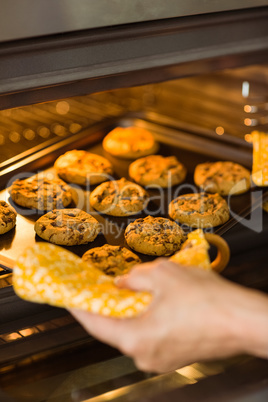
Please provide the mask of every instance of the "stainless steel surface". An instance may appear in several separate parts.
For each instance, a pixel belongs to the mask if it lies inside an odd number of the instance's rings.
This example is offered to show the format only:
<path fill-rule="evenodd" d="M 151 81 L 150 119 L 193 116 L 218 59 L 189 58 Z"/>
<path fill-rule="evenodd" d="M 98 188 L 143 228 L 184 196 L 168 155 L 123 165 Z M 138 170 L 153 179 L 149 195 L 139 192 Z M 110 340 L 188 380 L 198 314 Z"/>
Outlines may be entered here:
<path fill-rule="evenodd" d="M 1 2 L 0 25 L 0 42 L 75 31 L 92 28 L 103 27 L 169 18 L 231 10 L 250 8 L 264 6 L 268 5 L 268 0 L 227 0 L 223 1 L 215 0 L 190 0 L 186 1 L 162 0 L 97 0 L 23 0 L 4 0 Z"/>
<path fill-rule="evenodd" d="M 211 72 L 218 70 L 268 62 L 268 7 L 250 8 L 221 13 L 201 14 L 185 17 L 151 21 L 144 23 L 101 28 L 57 35 L 0 43 L 0 109 L 7 109 L 13 107 L 59 99 L 66 97 L 82 95 L 148 83 L 152 83 Z"/>

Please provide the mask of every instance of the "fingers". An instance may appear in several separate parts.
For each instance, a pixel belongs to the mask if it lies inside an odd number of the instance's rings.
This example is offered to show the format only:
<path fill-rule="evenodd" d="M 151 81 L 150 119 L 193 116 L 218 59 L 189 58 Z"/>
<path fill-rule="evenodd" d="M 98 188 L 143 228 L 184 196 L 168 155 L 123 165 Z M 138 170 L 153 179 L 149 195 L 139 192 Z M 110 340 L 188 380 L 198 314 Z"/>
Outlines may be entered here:
<path fill-rule="evenodd" d="M 115 282 L 118 287 L 123 288 L 127 288 L 138 291 L 147 291 L 152 293 L 156 291 L 156 282 L 158 278 L 155 272 L 165 268 L 167 260 L 163 259 L 159 259 L 151 263 L 146 263 L 137 266 L 132 269 L 129 274 L 119 277 L 117 277 Z"/>
<path fill-rule="evenodd" d="M 127 329 L 127 324 L 130 320 L 124 320 L 101 316 L 99 315 L 76 309 L 69 309 L 69 311 L 91 335 L 95 337 L 101 341 L 106 343 L 114 347 L 119 348 L 121 343 L 122 333 L 125 337 L 125 332 Z"/>

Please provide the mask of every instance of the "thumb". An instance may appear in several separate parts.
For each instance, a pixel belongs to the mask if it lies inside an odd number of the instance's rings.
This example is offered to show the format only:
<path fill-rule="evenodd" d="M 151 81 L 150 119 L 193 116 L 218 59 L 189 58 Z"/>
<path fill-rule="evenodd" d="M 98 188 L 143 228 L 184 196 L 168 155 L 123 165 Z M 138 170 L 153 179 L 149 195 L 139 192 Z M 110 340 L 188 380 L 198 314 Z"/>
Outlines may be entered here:
<path fill-rule="evenodd" d="M 144 263 L 135 267 L 126 275 L 120 276 L 115 279 L 115 283 L 117 287 L 124 288 L 128 288 L 132 290 L 139 291 L 143 291 L 154 292 L 156 288 L 155 284 L 156 280 L 156 276 L 155 274 L 157 266 L 163 265 L 163 259 L 159 259 L 155 261 L 150 263 Z"/>

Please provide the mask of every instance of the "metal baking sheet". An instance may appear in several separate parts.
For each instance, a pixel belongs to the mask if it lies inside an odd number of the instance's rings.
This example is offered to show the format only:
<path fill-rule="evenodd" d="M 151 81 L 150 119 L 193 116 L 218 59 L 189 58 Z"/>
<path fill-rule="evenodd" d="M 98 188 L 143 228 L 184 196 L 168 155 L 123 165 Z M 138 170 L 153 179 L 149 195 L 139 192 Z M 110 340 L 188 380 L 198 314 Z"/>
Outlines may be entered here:
<path fill-rule="evenodd" d="M 65 247 L 81 257 L 84 252 L 93 247 L 101 246 L 106 243 L 127 246 L 124 239 L 124 231 L 128 223 L 140 217 L 144 217 L 149 214 L 155 216 L 168 217 L 168 204 L 176 196 L 198 190 L 193 182 L 193 174 L 195 166 L 199 163 L 226 159 L 241 163 L 250 168 L 251 156 L 249 148 L 237 150 L 231 145 L 211 139 L 169 128 L 137 118 L 127 117 L 122 117 L 102 123 L 82 132 L 70 139 L 65 140 L 52 149 L 46 149 L 31 158 L 35 160 L 33 173 L 40 171 L 53 172 L 53 161 L 68 149 L 85 149 L 91 152 L 102 155 L 111 161 L 115 170 L 114 178 L 128 177 L 128 166 L 132 161 L 112 156 L 103 150 L 101 140 L 108 132 L 117 126 L 125 127 L 132 125 L 146 128 L 153 132 L 160 145 L 159 154 L 166 155 L 175 155 L 187 168 L 187 176 L 183 185 L 170 188 L 162 191 L 154 190 L 148 190 L 151 198 L 147 211 L 131 217 L 114 217 L 106 215 L 102 215 L 91 209 L 88 200 L 89 193 L 94 187 L 86 189 L 82 188 L 78 190 L 73 185 L 74 199 L 78 196 L 84 200 L 82 209 L 94 215 L 102 226 L 102 231 L 93 242 L 85 245 Z M 8 193 L 8 188 L 0 191 L 0 198 L 12 204 L 18 212 L 17 223 L 14 229 L 0 237 L 0 267 L 11 271 L 14 261 L 25 248 L 43 240 L 34 233 L 34 223 L 41 216 L 28 209 L 20 207 L 13 203 Z M 222 235 L 236 224 L 238 220 L 242 219 L 255 209 L 262 220 L 262 212 L 260 206 L 264 191 L 253 186 L 251 191 L 241 195 L 230 197 L 230 208 L 236 216 L 220 227 L 214 228 L 214 232 Z M 26 161 L 12 171 L 13 176 L 23 171 L 29 173 L 29 166 Z M 152 261 L 155 257 L 138 254 L 143 262 Z M 75 207 L 75 202 L 68 207 Z"/>

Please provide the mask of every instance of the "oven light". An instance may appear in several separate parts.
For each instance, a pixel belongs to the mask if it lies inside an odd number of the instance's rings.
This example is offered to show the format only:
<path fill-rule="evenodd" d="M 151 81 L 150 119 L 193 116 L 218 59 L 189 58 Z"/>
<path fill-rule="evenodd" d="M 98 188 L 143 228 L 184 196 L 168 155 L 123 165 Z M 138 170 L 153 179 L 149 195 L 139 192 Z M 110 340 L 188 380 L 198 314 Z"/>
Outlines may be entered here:
<path fill-rule="evenodd" d="M 252 143 L 252 138 L 251 134 L 245 134 L 244 138 L 246 142 L 251 143 Z"/>
<path fill-rule="evenodd" d="M 244 111 L 247 113 L 256 113 L 258 111 L 258 107 L 257 106 L 249 105 L 245 105 L 244 107 Z"/>
<path fill-rule="evenodd" d="M 56 108 L 56 112 L 61 115 L 64 115 L 68 113 L 70 109 L 70 106 L 68 102 L 66 101 L 59 101 L 58 103 L 57 101 Z"/>
<path fill-rule="evenodd" d="M 76 133 L 82 129 L 82 126 L 80 124 L 76 123 L 71 123 L 69 127 L 69 131 L 72 133 Z"/>
<path fill-rule="evenodd" d="M 59 124 L 53 124 L 52 129 L 53 133 L 61 137 L 65 136 L 67 134 L 66 129 L 63 125 Z"/>
<path fill-rule="evenodd" d="M 15 131 L 11 131 L 13 132 L 10 132 L 9 137 L 10 141 L 14 142 L 12 143 L 17 143 L 19 142 L 21 137 L 19 133 Z"/>
<path fill-rule="evenodd" d="M 215 131 L 217 135 L 223 135 L 224 133 L 224 128 L 220 126 L 216 127 Z"/>
<path fill-rule="evenodd" d="M 245 119 L 244 120 L 244 124 L 247 126 L 256 126 L 258 124 L 258 120 L 257 119 L 253 119 L 247 118 Z"/>
<path fill-rule="evenodd" d="M 249 96 L 249 93 L 250 85 L 248 81 L 243 81 L 242 86 L 242 96 L 245 98 Z"/>
<path fill-rule="evenodd" d="M 39 128 L 38 127 L 38 132 L 39 136 L 41 136 L 43 138 L 48 138 L 50 135 L 50 131 L 47 127 L 43 126 Z"/>
<path fill-rule="evenodd" d="M 23 135 L 25 138 L 26 139 L 30 141 L 34 139 L 35 137 L 35 132 L 31 129 L 26 129 L 25 131 L 24 129 Z"/>

